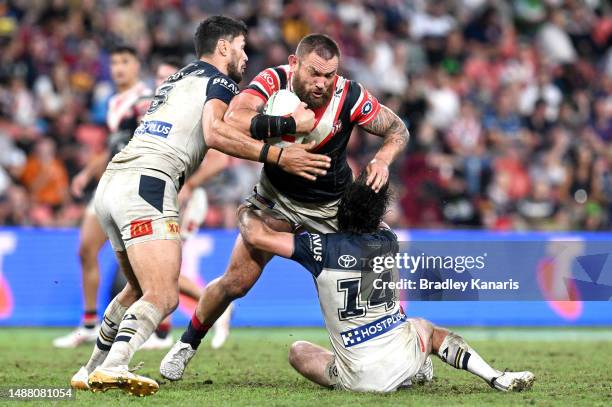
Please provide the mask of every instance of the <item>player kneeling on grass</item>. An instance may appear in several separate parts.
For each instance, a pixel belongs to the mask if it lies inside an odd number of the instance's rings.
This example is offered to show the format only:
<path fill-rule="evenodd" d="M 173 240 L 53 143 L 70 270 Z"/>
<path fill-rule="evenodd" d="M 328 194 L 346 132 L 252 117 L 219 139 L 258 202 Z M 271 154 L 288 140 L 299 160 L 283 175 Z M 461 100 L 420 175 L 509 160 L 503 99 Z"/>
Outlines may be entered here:
<path fill-rule="evenodd" d="M 503 391 L 519 391 L 531 387 L 535 376 L 530 372 L 502 372 L 489 366 L 460 336 L 423 319 L 406 317 L 393 291 L 373 290 L 366 294 L 367 286 L 373 286 L 372 270 L 365 267 L 373 257 L 398 251 L 397 237 L 391 230 L 380 226 L 389 200 L 388 184 L 376 194 L 366 183 L 366 175 L 364 171 L 346 190 L 339 205 L 338 216 L 340 232 L 325 234 L 304 233 L 299 235 L 274 231 L 252 207 L 244 206 L 239 209 L 240 232 L 248 245 L 297 261 L 313 274 L 333 352 L 309 342 L 297 341 L 290 347 L 289 362 L 304 377 L 323 386 L 356 391 L 388 392 L 419 381 L 430 381 L 433 376 L 433 366 L 429 355 L 434 352 L 445 362 L 456 368 L 466 370 L 484 379 L 491 387 Z M 388 271 L 387 278 L 396 279 L 392 271 Z M 385 278 L 380 273 L 373 278 Z"/>

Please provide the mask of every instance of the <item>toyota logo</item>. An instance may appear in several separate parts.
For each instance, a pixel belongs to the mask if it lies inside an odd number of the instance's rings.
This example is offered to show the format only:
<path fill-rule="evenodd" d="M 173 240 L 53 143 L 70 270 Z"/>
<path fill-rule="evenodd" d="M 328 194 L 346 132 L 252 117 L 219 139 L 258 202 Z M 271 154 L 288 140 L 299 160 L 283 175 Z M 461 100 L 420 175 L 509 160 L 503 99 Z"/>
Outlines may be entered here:
<path fill-rule="evenodd" d="M 358 260 L 354 257 L 350 255 L 341 255 L 338 259 L 338 263 L 340 267 L 346 268 L 350 268 L 356 265 Z"/>

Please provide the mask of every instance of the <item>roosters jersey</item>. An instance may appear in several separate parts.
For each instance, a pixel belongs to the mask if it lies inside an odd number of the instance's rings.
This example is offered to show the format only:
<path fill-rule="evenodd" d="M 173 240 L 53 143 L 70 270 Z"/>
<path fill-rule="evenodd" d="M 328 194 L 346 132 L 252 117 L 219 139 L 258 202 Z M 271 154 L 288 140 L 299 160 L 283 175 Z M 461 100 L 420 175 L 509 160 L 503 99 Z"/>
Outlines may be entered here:
<path fill-rule="evenodd" d="M 128 89 L 112 96 L 109 101 L 107 114 L 106 118 L 107 126 L 112 134 L 122 130 L 131 130 L 133 132 L 137 126 L 137 121 L 146 111 L 150 103 L 151 98 L 153 95 L 153 91 L 142 82 L 139 82 Z"/>
<path fill-rule="evenodd" d="M 358 83 L 337 75 L 334 80 L 332 97 L 327 105 L 314 110 L 315 116 L 315 128 L 303 139 L 303 143 L 316 142 L 315 153 L 327 155 L 331 158 L 331 165 L 325 176 L 319 176 L 315 182 L 310 181 L 298 176 L 286 173 L 277 166 L 269 165 L 264 166 L 265 173 L 275 188 L 290 198 L 303 202 L 326 202 L 339 199 L 348 183 L 352 182 L 352 173 L 347 161 L 346 147 L 354 125 L 366 125 L 374 119 L 380 110 L 380 104 L 369 92 Z M 292 74 L 289 69 L 289 64 L 264 70 L 258 74 L 244 91 L 257 96 L 266 102 L 272 94 L 281 89 L 292 90 Z M 292 136 L 283 136 L 284 141 L 293 141 Z"/>
<path fill-rule="evenodd" d="M 111 169 L 132 168 L 148 168 L 164 172 L 180 184 L 197 169 L 204 157 L 207 148 L 205 144 L 202 125 L 202 112 L 206 102 L 216 98 L 227 104 L 238 92 L 238 85 L 212 65 L 202 61 L 195 61 L 169 77 L 158 89 L 146 113 L 128 145 L 115 155 L 107 168 Z"/>

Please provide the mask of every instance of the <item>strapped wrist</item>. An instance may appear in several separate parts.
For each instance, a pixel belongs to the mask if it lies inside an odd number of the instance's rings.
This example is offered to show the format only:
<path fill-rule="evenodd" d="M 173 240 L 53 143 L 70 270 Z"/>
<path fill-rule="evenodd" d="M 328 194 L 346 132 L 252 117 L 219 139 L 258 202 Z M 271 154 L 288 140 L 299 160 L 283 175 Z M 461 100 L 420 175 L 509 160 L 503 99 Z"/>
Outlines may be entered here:
<path fill-rule="evenodd" d="M 250 132 L 252 137 L 258 140 L 264 140 L 271 138 L 279 137 L 286 134 L 295 134 L 297 126 L 295 119 L 291 116 L 273 116 L 261 114 L 257 114 L 251 119 Z"/>

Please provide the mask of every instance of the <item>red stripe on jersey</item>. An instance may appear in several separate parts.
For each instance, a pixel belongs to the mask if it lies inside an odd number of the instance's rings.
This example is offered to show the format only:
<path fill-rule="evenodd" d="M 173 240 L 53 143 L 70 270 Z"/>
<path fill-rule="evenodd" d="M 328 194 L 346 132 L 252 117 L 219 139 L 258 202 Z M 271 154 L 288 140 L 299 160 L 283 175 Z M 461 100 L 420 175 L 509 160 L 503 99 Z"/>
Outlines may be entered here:
<path fill-rule="evenodd" d="M 268 68 L 258 74 L 251 82 L 251 84 L 257 83 L 259 85 L 268 93 L 268 96 L 270 96 L 274 93 L 279 90 L 280 85 L 278 77 L 275 71 L 274 73 L 272 68 Z"/>
<path fill-rule="evenodd" d="M 345 100 L 348 93 L 348 87 L 344 85 L 343 91 L 336 114 L 334 120 L 334 126 L 337 121 L 339 117 L 341 111 Z M 332 128 L 332 130 L 318 145 L 313 151 L 318 151 L 332 138 L 335 133 L 334 132 L 334 128 Z M 335 86 L 334 89 L 335 91 Z"/>
<path fill-rule="evenodd" d="M 248 88 L 247 88 L 242 91 L 242 92 L 257 96 L 262 99 L 262 100 L 266 104 L 268 99 L 262 94 L 258 91 L 254 89 Z"/>

